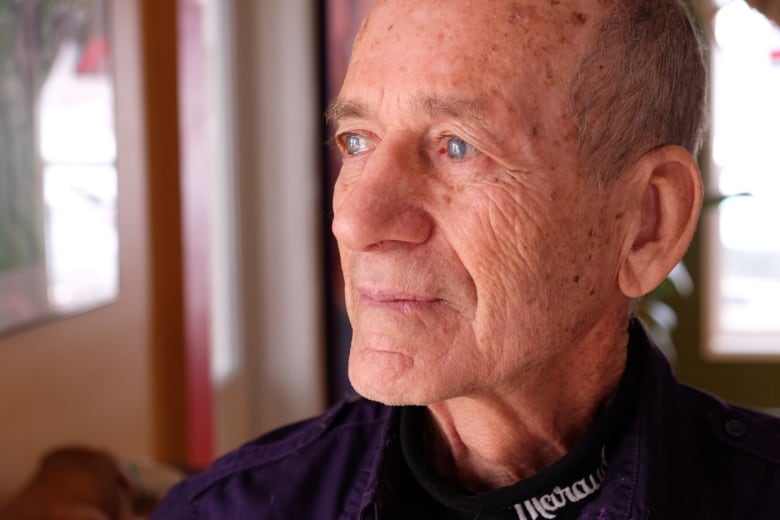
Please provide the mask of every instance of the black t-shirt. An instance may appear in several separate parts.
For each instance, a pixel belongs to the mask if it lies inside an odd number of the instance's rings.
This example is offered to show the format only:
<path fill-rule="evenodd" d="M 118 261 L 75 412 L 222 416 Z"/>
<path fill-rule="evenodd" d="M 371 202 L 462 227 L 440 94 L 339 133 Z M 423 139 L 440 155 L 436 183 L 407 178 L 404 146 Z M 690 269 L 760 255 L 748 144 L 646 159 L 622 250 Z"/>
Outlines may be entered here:
<path fill-rule="evenodd" d="M 404 407 L 400 419 L 400 443 L 404 461 L 394 469 L 387 484 L 392 490 L 394 508 L 391 517 L 406 518 L 438 518 L 472 520 L 526 520 L 547 519 L 566 520 L 576 518 L 583 506 L 597 496 L 605 474 L 608 470 L 610 447 L 613 438 L 619 433 L 632 401 L 638 375 L 638 357 L 634 348 L 629 348 L 626 368 L 614 397 L 590 430 L 569 453 L 535 475 L 506 487 L 487 492 L 475 494 L 440 476 L 432 469 L 428 454 L 431 440 L 426 422 L 427 409 L 423 407 Z"/>

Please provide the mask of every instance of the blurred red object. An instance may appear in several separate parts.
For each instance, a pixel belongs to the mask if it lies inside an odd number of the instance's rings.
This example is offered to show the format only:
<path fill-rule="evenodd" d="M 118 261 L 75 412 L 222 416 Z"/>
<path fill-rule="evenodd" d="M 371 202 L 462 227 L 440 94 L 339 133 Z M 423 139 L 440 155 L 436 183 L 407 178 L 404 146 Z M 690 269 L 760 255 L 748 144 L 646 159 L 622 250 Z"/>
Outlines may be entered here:
<path fill-rule="evenodd" d="M 77 74 L 95 74 L 108 71 L 110 59 L 110 48 L 107 39 L 102 36 L 93 36 L 85 44 L 76 68 Z"/>

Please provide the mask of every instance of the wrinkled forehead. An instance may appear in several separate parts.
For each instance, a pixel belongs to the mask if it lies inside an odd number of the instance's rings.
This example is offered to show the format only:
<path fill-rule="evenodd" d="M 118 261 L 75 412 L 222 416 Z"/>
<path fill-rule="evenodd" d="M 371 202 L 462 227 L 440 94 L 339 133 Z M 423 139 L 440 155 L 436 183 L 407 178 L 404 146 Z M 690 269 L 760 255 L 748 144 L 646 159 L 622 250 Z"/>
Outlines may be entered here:
<path fill-rule="evenodd" d="M 453 67 L 461 67 L 474 74 L 492 73 L 497 81 L 504 75 L 523 71 L 550 85 L 566 83 L 578 62 L 588 38 L 598 23 L 607 0 L 594 1 L 547 0 L 379 0 L 362 26 L 354 45 L 352 66 L 364 61 L 382 62 L 384 67 L 395 66 L 404 70 L 416 64 L 431 74 L 451 72 Z"/>

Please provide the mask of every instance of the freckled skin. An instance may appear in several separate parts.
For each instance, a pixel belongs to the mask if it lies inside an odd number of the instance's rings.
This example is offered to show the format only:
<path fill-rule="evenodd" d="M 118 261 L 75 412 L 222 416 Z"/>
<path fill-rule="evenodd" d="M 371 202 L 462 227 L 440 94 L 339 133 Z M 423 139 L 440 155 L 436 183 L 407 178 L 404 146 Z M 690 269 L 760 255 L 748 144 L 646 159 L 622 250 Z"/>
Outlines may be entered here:
<path fill-rule="evenodd" d="M 571 22 L 576 25 L 584 25 L 587 21 L 588 18 L 586 14 L 581 12 L 576 11 L 572 11 L 571 16 Z"/>
<path fill-rule="evenodd" d="M 339 100 L 347 109 L 337 114 L 337 139 L 357 135 L 366 146 L 345 158 L 334 192 L 334 233 L 338 241 L 345 280 L 346 306 L 354 330 L 348 369 L 352 384 L 362 395 L 388 404 L 426 404 L 458 468 L 458 479 L 476 489 L 510 483 L 556 460 L 578 439 L 619 378 L 625 359 L 625 326 L 631 301 L 618 288 L 618 271 L 626 251 L 638 195 L 621 179 L 606 192 L 583 175 L 564 95 L 589 33 L 603 14 L 591 1 L 379 0 L 359 34 Z M 461 138 L 476 149 L 456 160 L 447 155 L 447 138 Z"/>
<path fill-rule="evenodd" d="M 358 131 L 370 135 L 374 148 L 364 154 L 346 158 L 334 194 L 334 232 L 339 241 L 346 282 L 347 307 L 355 331 L 349 365 L 352 382 L 362 394 L 384 402 L 425 404 L 463 396 L 516 391 L 565 370 L 565 358 L 581 352 L 594 333 L 621 321 L 626 303 L 614 284 L 624 230 L 614 214 L 623 204 L 619 194 L 603 192 L 582 177 L 563 98 L 564 86 L 580 54 L 586 33 L 571 23 L 572 17 L 590 24 L 595 15 L 585 16 L 586 2 L 575 10 L 533 2 L 478 2 L 480 10 L 465 2 L 437 1 L 421 2 L 380 2 L 359 35 L 340 98 L 357 101 L 369 108 L 367 116 L 339 121 L 339 132 Z M 424 96 L 478 99 L 485 107 L 483 128 L 421 113 L 409 101 Z M 435 307 L 397 312 L 364 305 L 359 292 L 363 287 L 392 289 L 437 299 Z M 481 151 L 477 156 L 459 163 L 447 162 L 426 142 L 439 130 L 463 137 Z M 555 35 L 564 32 L 562 43 Z"/>

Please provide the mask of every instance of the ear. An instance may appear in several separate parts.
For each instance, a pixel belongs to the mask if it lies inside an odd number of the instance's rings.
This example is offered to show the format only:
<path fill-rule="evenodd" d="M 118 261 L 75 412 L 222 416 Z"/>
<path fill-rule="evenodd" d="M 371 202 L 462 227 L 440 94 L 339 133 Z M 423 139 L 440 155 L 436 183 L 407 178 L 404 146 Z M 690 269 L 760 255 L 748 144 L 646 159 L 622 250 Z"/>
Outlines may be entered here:
<path fill-rule="evenodd" d="M 635 219 L 628 235 L 618 275 L 619 286 L 624 295 L 631 298 L 637 298 L 655 289 L 682 258 L 690 243 L 697 225 L 702 202 L 703 190 L 700 170 L 690 152 L 679 146 L 669 145 L 652 150 L 641 157 L 629 173 L 637 180 L 637 207 L 634 213 Z"/>

